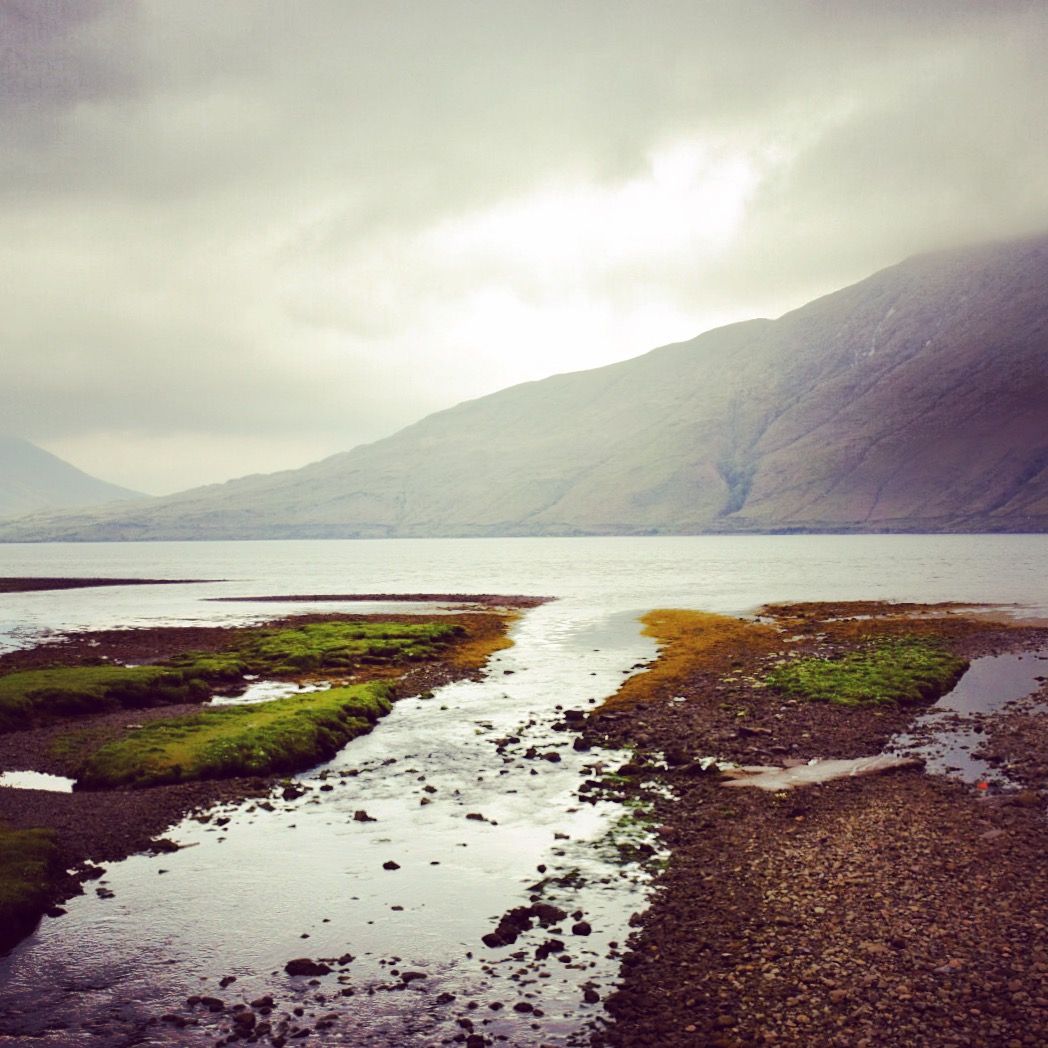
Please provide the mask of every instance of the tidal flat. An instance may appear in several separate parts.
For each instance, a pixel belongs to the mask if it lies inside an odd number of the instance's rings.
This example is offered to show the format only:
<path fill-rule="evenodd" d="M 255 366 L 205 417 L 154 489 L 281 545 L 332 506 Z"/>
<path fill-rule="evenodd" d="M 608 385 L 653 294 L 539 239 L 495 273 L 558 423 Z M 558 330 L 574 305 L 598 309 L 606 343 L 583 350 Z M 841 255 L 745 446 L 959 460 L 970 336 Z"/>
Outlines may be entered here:
<path fill-rule="evenodd" d="M 280 718 L 281 703 L 310 704 L 348 687 L 391 688 L 392 707 L 372 733 L 303 760 L 299 776 L 197 769 L 183 756 L 179 782 L 126 778 L 69 794 L 0 789 L 8 832 L 36 825 L 59 850 L 74 840 L 91 863 L 78 873 L 93 895 L 52 919 L 11 955 L 10 978 L 0 984 L 0 1026 L 45 1044 L 310 1043 L 349 1045 L 498 1044 L 913 1044 L 932 1023 L 940 1043 L 1042 1044 L 1047 1032 L 1048 928 L 1044 864 L 1044 685 L 1048 631 L 953 604 L 904 605 L 875 601 L 767 605 L 744 617 L 673 608 L 627 617 L 570 658 L 536 676 L 529 647 L 554 621 L 537 608 L 390 619 L 312 615 L 242 630 L 101 631 L 11 656 L 0 667 L 11 674 L 42 670 L 58 650 L 70 661 L 133 653 L 153 665 L 213 668 L 212 691 L 252 689 L 267 675 L 310 690 L 256 704 Z M 129 743 L 132 765 L 209 718 L 253 707 L 169 704 L 73 714 L 0 737 L 0 766 L 83 776 L 91 758 Z M 989 770 L 973 782 L 913 767 L 776 791 L 725 788 L 733 768 L 815 768 L 820 761 L 898 754 L 928 760 L 968 731 Z M 90 939 L 120 904 L 118 926 L 131 942 L 146 915 L 163 928 L 168 969 L 149 962 L 133 980 L 92 957 Z M 970 675 L 1008 659 L 1022 663 L 1024 699 L 994 710 L 992 673 L 984 706 L 935 718 Z M 336 667 L 331 651 L 344 626 L 364 632 L 379 649 L 353 651 Z M 209 937 L 225 920 L 263 941 L 216 951 Z M 243 878 L 259 896 L 238 894 L 217 911 L 211 896 L 224 879 Z M 82 965 L 62 956 L 63 922 L 71 920 L 69 948 L 87 947 Z M 175 911 L 195 906 L 199 936 L 178 929 Z M 98 988 L 85 998 L 70 996 L 78 977 Z M 288 660 L 287 630 L 309 669 Z M 99 802 L 110 806 L 92 829 L 89 811 Z M 247 867 L 267 863 L 269 884 Z"/>
<path fill-rule="evenodd" d="M 76 793 L 0 788 L 0 842 L 5 860 L 0 876 L 0 903 L 4 908 L 0 947 L 9 947 L 31 929 L 42 914 L 95 874 L 94 861 L 112 861 L 153 846 L 155 834 L 192 810 L 269 791 L 279 775 L 306 770 L 331 758 L 349 741 L 370 731 L 398 695 L 479 673 L 490 654 L 506 645 L 510 611 L 463 616 L 376 618 L 365 616 L 307 616 L 254 626 L 205 631 L 139 630 L 80 636 L 5 656 L 0 674 L 0 768 L 7 771 L 44 773 L 72 779 Z M 214 695 L 238 695 L 259 679 L 291 682 L 304 693 L 272 701 L 238 705 L 212 705 Z M 127 662 L 145 649 L 159 657 L 154 665 Z M 169 790 L 150 789 L 143 802 L 130 801 L 128 791 L 162 786 Z"/>

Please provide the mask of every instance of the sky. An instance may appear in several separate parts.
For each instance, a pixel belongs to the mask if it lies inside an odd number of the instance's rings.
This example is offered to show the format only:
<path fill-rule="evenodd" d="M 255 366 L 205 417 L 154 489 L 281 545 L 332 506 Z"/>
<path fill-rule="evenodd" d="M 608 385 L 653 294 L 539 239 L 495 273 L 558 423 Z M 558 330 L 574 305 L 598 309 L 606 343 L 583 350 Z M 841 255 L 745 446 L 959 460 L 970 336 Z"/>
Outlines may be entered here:
<path fill-rule="evenodd" d="M 1048 230 L 1048 3 L 980 0 L 645 0 L 221 0 L 1 0 L 0 5 L 0 429 L 27 438 L 101 478 L 154 494 L 299 465 L 383 437 L 435 410 L 521 382 L 614 362 L 738 319 L 776 315 L 920 251 Z"/>

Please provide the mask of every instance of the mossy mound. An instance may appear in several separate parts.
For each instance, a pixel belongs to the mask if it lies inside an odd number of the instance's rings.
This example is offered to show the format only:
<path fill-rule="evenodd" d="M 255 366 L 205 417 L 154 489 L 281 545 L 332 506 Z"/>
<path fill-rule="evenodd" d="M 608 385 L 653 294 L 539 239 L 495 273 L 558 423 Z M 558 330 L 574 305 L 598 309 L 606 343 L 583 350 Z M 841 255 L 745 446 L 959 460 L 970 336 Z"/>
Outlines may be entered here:
<path fill-rule="evenodd" d="M 809 700 L 831 702 L 846 706 L 863 706 L 889 703 L 912 704 L 934 700 L 953 687 L 968 666 L 967 661 L 930 640 L 915 638 L 870 642 L 866 648 L 833 659 L 813 658 L 800 659 L 777 667 L 766 677 L 767 683 L 788 695 Z"/>
<path fill-rule="evenodd" d="M 351 670 L 361 664 L 375 664 L 399 660 L 417 661 L 434 657 L 453 639 L 465 631 L 455 623 L 426 621 L 413 623 L 356 621 L 352 622 L 324 621 L 283 628 L 268 628 L 252 631 L 228 651 L 215 654 L 188 654 L 171 660 L 169 664 L 193 675 L 208 675 L 213 679 L 229 679 L 248 673 L 273 676 L 293 676 L 305 673 Z"/>
<path fill-rule="evenodd" d="M 0 733 L 39 725 L 56 719 L 119 709 L 205 701 L 216 687 L 242 681 L 246 674 L 282 677 L 327 673 L 349 673 L 364 665 L 370 667 L 431 659 L 466 632 L 462 626 L 451 622 L 328 622 L 281 628 L 249 629 L 224 652 L 183 654 L 158 665 L 128 667 L 117 665 L 80 665 L 14 672 L 0 678 Z"/>
<path fill-rule="evenodd" d="M 52 719 L 125 708 L 136 708 L 169 703 L 203 701 L 211 693 L 208 680 L 180 669 L 152 666 L 81 665 L 10 673 L 0 678 L 0 733 L 27 727 Z"/>
<path fill-rule="evenodd" d="M 11 829 L 0 826 L 0 950 L 6 949 L 31 931 L 52 899 L 58 879 L 64 875 L 53 831 L 45 829 Z"/>
<path fill-rule="evenodd" d="M 350 740 L 369 731 L 377 720 L 390 710 L 391 684 L 375 682 L 303 694 L 269 702 L 240 706 L 210 707 L 189 716 L 155 721 L 101 747 L 88 758 L 78 775 L 78 786 L 86 788 L 125 786 L 141 787 L 182 781 L 301 771 L 329 758 Z"/>

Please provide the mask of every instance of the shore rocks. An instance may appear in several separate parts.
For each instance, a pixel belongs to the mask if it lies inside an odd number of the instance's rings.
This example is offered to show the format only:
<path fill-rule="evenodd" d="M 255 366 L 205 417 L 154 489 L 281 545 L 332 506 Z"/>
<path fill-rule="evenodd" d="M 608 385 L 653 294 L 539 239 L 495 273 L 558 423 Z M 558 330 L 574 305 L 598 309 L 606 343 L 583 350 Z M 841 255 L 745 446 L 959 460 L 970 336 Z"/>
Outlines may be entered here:
<path fill-rule="evenodd" d="M 298 958 L 288 961 L 285 965 L 285 972 L 292 976 L 317 976 L 329 974 L 332 970 L 327 964 L 307 958 Z"/>
<path fill-rule="evenodd" d="M 536 902 L 528 906 L 516 907 L 506 912 L 500 919 L 494 931 L 483 936 L 482 940 L 488 947 L 497 948 L 515 943 L 521 934 L 532 928 L 535 921 L 544 929 L 568 917 L 566 911 L 547 903 Z"/>

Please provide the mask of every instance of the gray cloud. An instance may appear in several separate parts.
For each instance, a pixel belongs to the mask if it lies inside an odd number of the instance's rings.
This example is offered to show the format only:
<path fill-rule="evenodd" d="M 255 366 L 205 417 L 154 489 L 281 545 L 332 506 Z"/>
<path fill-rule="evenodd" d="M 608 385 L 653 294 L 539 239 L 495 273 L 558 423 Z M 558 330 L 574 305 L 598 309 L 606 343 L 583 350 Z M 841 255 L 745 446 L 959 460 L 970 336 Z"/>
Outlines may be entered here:
<path fill-rule="evenodd" d="M 46 2 L 15 2 L 0 6 L 0 409 L 5 425 L 114 480 L 157 491 L 237 473 L 287 466 L 380 436 L 428 411 L 518 380 L 617 359 L 732 318 L 782 311 L 919 249 L 1048 226 L 1047 14 L 1041 2 L 670 2 L 482 3 Z"/>

